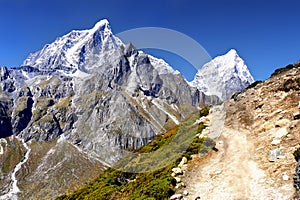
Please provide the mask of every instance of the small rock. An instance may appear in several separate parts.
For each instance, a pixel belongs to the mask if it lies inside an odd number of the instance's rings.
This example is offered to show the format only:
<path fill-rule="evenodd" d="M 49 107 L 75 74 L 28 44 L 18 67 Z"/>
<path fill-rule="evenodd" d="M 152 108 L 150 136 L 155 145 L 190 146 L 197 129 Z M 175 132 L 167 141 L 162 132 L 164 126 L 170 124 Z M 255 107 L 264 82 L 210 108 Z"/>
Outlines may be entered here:
<path fill-rule="evenodd" d="M 264 148 L 265 148 L 265 146 L 261 146 L 261 147 L 256 148 L 256 151 L 258 151 Z"/>
<path fill-rule="evenodd" d="M 198 137 L 198 138 L 202 139 L 207 137 L 207 136 L 201 133 Z"/>
<path fill-rule="evenodd" d="M 217 171 L 215 173 L 216 175 L 220 175 L 222 172 L 222 170 Z"/>
<path fill-rule="evenodd" d="M 183 198 L 182 194 L 175 194 L 171 196 L 170 199 L 171 200 L 175 200 L 182 199 Z"/>
<path fill-rule="evenodd" d="M 286 119 L 282 119 L 278 120 L 275 124 L 275 127 L 283 127 L 289 124 L 290 122 L 290 120 Z"/>
<path fill-rule="evenodd" d="M 274 126 L 270 124 L 272 123 L 269 122 L 265 122 L 267 123 L 263 124 L 262 129 L 262 131 L 266 131 L 271 130 Z"/>
<path fill-rule="evenodd" d="M 274 140 L 270 143 L 275 146 L 276 145 L 280 144 L 281 140 L 282 139 L 272 139 Z"/>
<path fill-rule="evenodd" d="M 182 168 L 177 168 L 179 167 L 175 168 L 172 168 L 172 172 L 173 172 L 177 175 L 182 175 L 183 173 L 181 169 Z"/>
<path fill-rule="evenodd" d="M 201 122 L 205 125 L 209 125 L 210 123 L 210 119 L 207 117 L 202 117 L 201 119 L 200 117 L 200 122 Z"/>
<path fill-rule="evenodd" d="M 276 157 L 278 158 L 276 159 L 285 159 L 286 157 L 282 155 L 280 155 Z"/>
<path fill-rule="evenodd" d="M 184 166 L 183 164 L 181 168 L 183 171 L 187 171 L 188 167 L 187 163 L 186 165 L 185 163 Z"/>
<path fill-rule="evenodd" d="M 178 189 L 186 186 L 185 185 L 183 182 L 179 182 L 181 183 L 176 184 L 175 188 Z"/>
<path fill-rule="evenodd" d="M 179 167 L 181 168 L 183 165 L 187 163 L 187 158 L 185 157 L 184 156 L 178 166 Z"/>
<path fill-rule="evenodd" d="M 289 129 L 293 129 L 293 128 L 297 127 L 298 121 L 299 120 L 296 120 L 292 121 L 289 125 Z"/>
<path fill-rule="evenodd" d="M 283 180 L 285 181 L 289 180 L 289 176 L 286 174 L 285 173 L 282 177 Z"/>
<path fill-rule="evenodd" d="M 171 174 L 172 177 L 175 177 L 176 175 L 173 171 Z"/>
<path fill-rule="evenodd" d="M 274 150 L 272 150 L 270 151 L 269 158 L 270 163 L 271 162 L 275 162 L 277 158 L 280 154 L 280 149 L 278 148 Z"/>
<path fill-rule="evenodd" d="M 184 190 L 183 193 L 184 196 L 186 196 L 190 193 L 186 190 Z"/>
<path fill-rule="evenodd" d="M 281 128 L 277 131 L 276 132 L 274 135 L 274 137 L 278 139 L 283 137 L 289 134 L 288 133 L 288 132 L 286 127 L 282 127 L 284 128 Z"/>
<path fill-rule="evenodd" d="M 299 120 L 300 118 L 300 112 L 298 112 L 294 113 L 293 117 L 294 115 L 293 119 L 295 120 Z"/>
<path fill-rule="evenodd" d="M 206 136 L 210 133 L 210 129 L 211 128 L 207 127 L 203 130 L 202 129 L 201 135 Z"/>
<path fill-rule="evenodd" d="M 177 177 L 174 177 L 176 181 L 176 183 L 180 183 L 181 182 L 181 178 Z"/>
<path fill-rule="evenodd" d="M 188 160 L 187 159 L 186 157 L 183 157 L 181 162 L 183 162 L 183 164 L 186 164 Z"/>

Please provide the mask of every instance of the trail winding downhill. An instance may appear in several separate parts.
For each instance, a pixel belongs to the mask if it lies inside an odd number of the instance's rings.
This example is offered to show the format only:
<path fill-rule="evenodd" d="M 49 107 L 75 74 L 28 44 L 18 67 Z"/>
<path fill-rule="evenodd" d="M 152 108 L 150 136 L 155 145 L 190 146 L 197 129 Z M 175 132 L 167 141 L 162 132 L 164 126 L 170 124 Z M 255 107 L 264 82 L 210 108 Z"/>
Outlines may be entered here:
<path fill-rule="evenodd" d="M 16 173 L 20 170 L 23 164 L 26 163 L 29 158 L 29 155 L 31 150 L 28 146 L 24 141 L 24 140 L 17 137 L 16 137 L 22 144 L 26 150 L 26 152 L 22 160 L 16 165 L 11 174 L 11 182 L 12 180 L 9 191 L 7 194 L 0 196 L 0 200 L 17 200 L 18 198 L 17 194 L 21 191 L 20 190 L 17 185 L 18 183 L 18 181 L 16 177 Z"/>
<path fill-rule="evenodd" d="M 224 106 L 221 106 L 217 109 L 213 109 L 212 116 L 211 130 L 217 131 L 215 132 L 211 131 L 212 136 L 216 141 L 217 152 L 213 151 L 203 158 L 194 158 L 189 164 L 189 169 L 186 173 L 184 182 L 186 186 L 185 190 L 189 192 L 188 198 L 193 200 L 197 197 L 201 197 L 201 199 L 219 200 L 230 199 L 230 200 L 237 199 L 286 199 L 286 197 L 280 194 L 276 193 L 276 188 L 271 187 L 265 183 L 267 178 L 263 171 L 258 168 L 258 163 L 252 158 L 255 152 L 254 144 L 247 137 L 250 131 L 240 128 L 237 123 L 230 127 L 224 126 L 225 114 Z"/>

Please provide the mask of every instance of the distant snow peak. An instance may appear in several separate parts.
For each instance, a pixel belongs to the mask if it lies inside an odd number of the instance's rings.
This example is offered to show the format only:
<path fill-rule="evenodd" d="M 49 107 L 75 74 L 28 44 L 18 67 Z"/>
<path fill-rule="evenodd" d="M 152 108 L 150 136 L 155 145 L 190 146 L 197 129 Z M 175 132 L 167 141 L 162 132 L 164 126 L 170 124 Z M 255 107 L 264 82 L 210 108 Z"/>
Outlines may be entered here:
<path fill-rule="evenodd" d="M 254 81 L 254 80 L 247 67 L 243 60 L 239 56 L 235 49 L 230 49 L 225 55 L 219 56 L 215 58 L 211 61 L 207 63 L 200 69 L 198 71 L 194 79 L 190 84 L 195 87 L 202 91 L 208 95 L 217 95 L 220 99 L 225 100 L 230 98 L 233 93 L 242 91 L 246 87 Z"/>

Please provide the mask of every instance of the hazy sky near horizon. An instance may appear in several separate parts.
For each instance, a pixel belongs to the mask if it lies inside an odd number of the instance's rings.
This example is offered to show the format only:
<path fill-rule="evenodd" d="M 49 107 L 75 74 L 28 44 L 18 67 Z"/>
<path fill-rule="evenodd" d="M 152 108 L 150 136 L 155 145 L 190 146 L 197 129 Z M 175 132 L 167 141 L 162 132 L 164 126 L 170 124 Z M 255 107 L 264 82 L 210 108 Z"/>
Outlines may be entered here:
<path fill-rule="evenodd" d="M 30 53 L 41 49 L 45 44 L 53 42 L 56 38 L 65 34 L 74 29 L 89 29 L 100 19 L 107 18 L 110 22 L 113 32 L 117 33 L 134 28 L 147 27 L 162 27 L 178 31 L 187 35 L 195 40 L 204 47 L 212 58 L 225 53 L 232 48 L 236 49 L 238 53 L 245 61 L 252 74 L 256 80 L 265 80 L 275 69 L 300 60 L 300 14 L 299 10 L 300 2 L 295 0 L 267 0 L 263 1 L 223 0 L 212 0 L 208 1 L 196 0 L 154 0 L 150 1 L 142 0 L 137 1 L 131 0 L 115 0 L 105 1 L 97 0 L 73 1 L 65 0 L 61 1 L 55 0 L 50 1 L 32 0 L 0 0 L 0 66 L 15 67 L 20 65 Z M 183 61 L 171 57 L 166 60 L 172 65 L 185 65 Z M 160 56 L 160 52 L 154 52 L 156 56 Z M 168 56 L 162 52 L 161 57 Z M 192 71 L 187 66 L 186 71 Z"/>

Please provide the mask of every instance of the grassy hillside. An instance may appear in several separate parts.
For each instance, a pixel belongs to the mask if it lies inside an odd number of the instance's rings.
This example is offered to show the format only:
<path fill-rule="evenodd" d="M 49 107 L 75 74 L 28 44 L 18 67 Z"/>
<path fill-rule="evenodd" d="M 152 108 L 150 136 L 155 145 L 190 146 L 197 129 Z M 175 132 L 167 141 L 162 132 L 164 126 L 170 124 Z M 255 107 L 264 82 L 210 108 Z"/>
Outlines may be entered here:
<path fill-rule="evenodd" d="M 215 144 L 212 140 L 196 137 L 196 134 L 202 131 L 206 127 L 202 124 L 198 125 L 193 123 L 200 117 L 207 115 L 209 109 L 206 107 L 194 113 L 189 117 L 182 124 L 171 129 L 167 132 L 159 135 L 151 142 L 147 145 L 140 148 L 134 151 L 134 156 L 126 157 L 116 165 L 120 170 L 109 168 L 103 173 L 98 178 L 72 194 L 65 195 L 58 198 L 59 200 L 66 199 L 99 199 L 103 200 L 108 199 L 120 199 L 125 200 L 136 199 L 168 199 L 175 191 L 176 180 L 171 175 L 171 169 L 177 166 L 184 155 L 190 160 L 190 155 L 200 153 L 206 154 Z M 131 169 L 138 170 L 142 167 L 146 171 L 142 173 L 127 172 Z M 153 164 L 159 166 L 154 170 L 150 170 Z M 157 156 L 168 156 L 163 159 L 163 163 Z M 156 159 L 161 163 L 154 163 Z M 167 148 L 171 145 L 172 148 Z M 147 166 L 150 169 L 147 171 Z"/>

